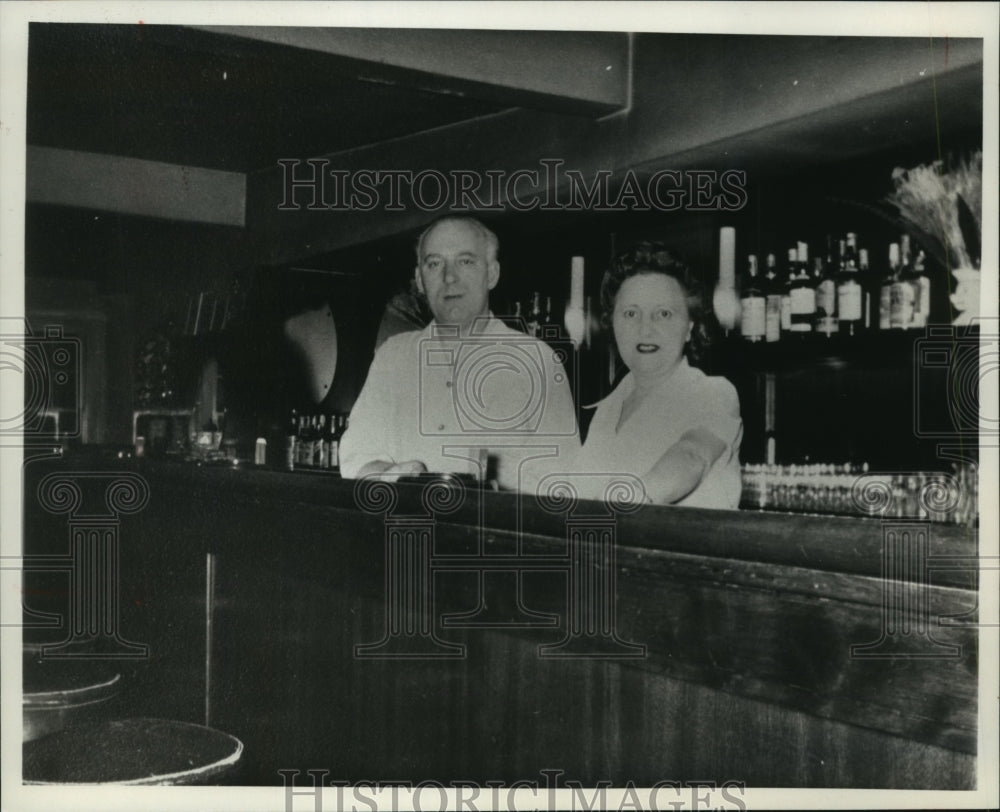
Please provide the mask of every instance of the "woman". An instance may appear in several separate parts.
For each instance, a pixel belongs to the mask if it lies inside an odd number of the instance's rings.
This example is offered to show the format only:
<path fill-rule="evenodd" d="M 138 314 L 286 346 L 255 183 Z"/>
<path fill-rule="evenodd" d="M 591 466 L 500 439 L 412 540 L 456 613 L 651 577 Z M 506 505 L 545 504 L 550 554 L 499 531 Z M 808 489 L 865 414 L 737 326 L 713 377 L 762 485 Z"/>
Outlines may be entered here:
<path fill-rule="evenodd" d="M 737 509 L 741 486 L 739 456 L 742 429 L 737 392 L 723 377 L 710 377 L 688 364 L 697 362 L 706 345 L 705 306 L 699 282 L 671 250 L 660 244 L 643 242 L 618 255 L 603 280 L 601 294 L 605 320 L 611 324 L 619 354 L 630 371 L 610 395 L 599 403 L 574 469 L 581 472 L 630 473 L 642 479 L 646 500 L 653 503 Z"/>

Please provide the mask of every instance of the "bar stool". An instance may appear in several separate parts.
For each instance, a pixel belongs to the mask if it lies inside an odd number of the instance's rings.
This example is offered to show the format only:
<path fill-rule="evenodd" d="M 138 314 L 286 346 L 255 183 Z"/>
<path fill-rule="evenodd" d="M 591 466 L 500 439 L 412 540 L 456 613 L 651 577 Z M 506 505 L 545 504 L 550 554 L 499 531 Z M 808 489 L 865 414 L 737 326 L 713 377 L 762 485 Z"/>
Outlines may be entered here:
<path fill-rule="evenodd" d="M 120 691 L 122 676 L 108 662 L 78 658 L 42 658 L 44 643 L 37 641 L 23 643 L 23 781 L 32 784 L 104 783 L 173 785 L 213 783 L 234 768 L 241 756 L 244 744 L 234 737 L 202 725 L 169 720 L 142 718 L 110 719 L 111 699 Z M 82 654 L 90 648 L 80 644 L 78 654 Z"/>
<path fill-rule="evenodd" d="M 39 502 L 52 514 L 70 513 L 70 555 L 49 556 L 36 565 L 43 571 L 72 571 L 68 603 L 57 582 L 51 592 L 58 599 L 44 612 L 23 607 L 33 622 L 24 626 L 36 638 L 24 648 L 25 665 L 23 687 L 26 705 L 22 781 L 34 784 L 182 784 L 211 783 L 233 768 L 242 755 L 243 743 L 234 737 L 203 725 L 151 718 L 95 719 L 76 712 L 102 704 L 116 692 L 122 676 L 109 669 L 112 661 L 147 659 L 148 645 L 128 641 L 120 634 L 117 598 L 117 515 L 138 512 L 148 497 L 148 486 L 140 476 L 125 472 L 89 480 L 90 473 L 49 473 L 39 484 Z M 214 598 L 214 556 L 208 554 L 206 568 L 205 721 L 209 725 L 212 639 L 211 632 Z M 32 580 L 32 595 L 49 595 L 46 579 Z M 87 494 L 102 493 L 104 508 L 95 496 L 88 511 L 77 512 Z M 70 630 L 70 639 L 58 639 Z M 42 707 L 48 713 L 38 721 Z M 87 491 L 81 483 L 95 486 Z"/>
<path fill-rule="evenodd" d="M 22 696 L 23 724 L 23 741 L 27 742 L 55 732 L 71 725 L 94 720 L 107 711 L 109 701 L 120 691 L 121 675 L 113 668 L 100 662 L 61 659 L 41 659 L 42 644 L 25 643 L 23 647 Z"/>
<path fill-rule="evenodd" d="M 220 778 L 235 769 L 243 750 L 242 741 L 230 735 L 198 724 L 159 719 L 134 718 L 94 722 L 73 726 L 23 745 L 23 781 L 27 784 L 68 784 L 181 785 L 218 783 Z"/>

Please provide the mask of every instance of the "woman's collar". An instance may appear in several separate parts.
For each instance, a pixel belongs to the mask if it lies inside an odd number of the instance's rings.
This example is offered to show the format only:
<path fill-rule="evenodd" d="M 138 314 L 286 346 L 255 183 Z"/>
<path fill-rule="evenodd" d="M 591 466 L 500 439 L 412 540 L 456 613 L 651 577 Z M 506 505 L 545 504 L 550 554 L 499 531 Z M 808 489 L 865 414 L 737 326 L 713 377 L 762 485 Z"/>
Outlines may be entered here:
<path fill-rule="evenodd" d="M 591 404 L 583 405 L 585 409 L 597 408 L 614 400 L 623 400 L 634 391 L 636 385 L 635 374 L 630 370 L 614 389 L 602 399 Z M 685 356 L 681 356 L 677 364 L 669 373 L 653 384 L 651 391 L 656 391 L 686 377 L 691 368 Z"/>
<path fill-rule="evenodd" d="M 612 391 L 603 398 L 591 404 L 582 405 L 583 409 L 596 409 L 607 403 L 623 400 L 631 392 L 634 387 L 634 375 L 630 370 Z"/>

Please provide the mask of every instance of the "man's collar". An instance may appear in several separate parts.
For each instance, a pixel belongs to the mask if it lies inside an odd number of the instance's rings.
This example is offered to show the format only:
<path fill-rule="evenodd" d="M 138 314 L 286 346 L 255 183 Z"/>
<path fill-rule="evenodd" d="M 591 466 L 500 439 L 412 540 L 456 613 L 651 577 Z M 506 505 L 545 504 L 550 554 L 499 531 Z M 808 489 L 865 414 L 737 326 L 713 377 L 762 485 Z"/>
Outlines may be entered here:
<path fill-rule="evenodd" d="M 502 332 L 505 326 L 490 310 L 487 315 L 475 317 L 468 335 L 473 336 L 490 335 Z M 456 340 L 460 338 L 460 330 L 458 325 L 439 324 L 433 319 L 427 326 L 424 331 L 428 337 L 449 340 Z"/>

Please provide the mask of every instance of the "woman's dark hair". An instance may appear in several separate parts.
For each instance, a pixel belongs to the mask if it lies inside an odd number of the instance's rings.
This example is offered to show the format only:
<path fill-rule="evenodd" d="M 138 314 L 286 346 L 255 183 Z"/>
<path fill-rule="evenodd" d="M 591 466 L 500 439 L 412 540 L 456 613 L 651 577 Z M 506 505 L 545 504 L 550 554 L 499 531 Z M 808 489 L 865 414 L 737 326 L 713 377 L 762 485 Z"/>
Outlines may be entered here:
<path fill-rule="evenodd" d="M 646 274 L 661 274 L 675 279 L 681 286 L 684 292 L 689 315 L 693 325 L 691 337 L 685 348 L 685 354 L 692 365 L 701 365 L 712 342 L 714 322 L 714 317 L 706 302 L 704 287 L 699 279 L 673 249 L 659 242 L 643 241 L 633 245 L 618 254 L 604 275 L 601 288 L 602 321 L 610 329 L 616 299 L 624 280 L 634 276 Z"/>

